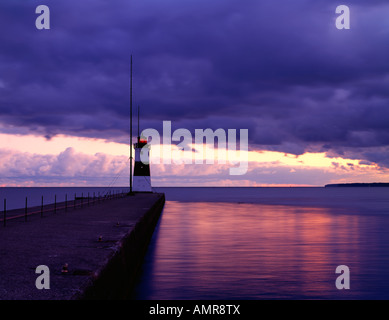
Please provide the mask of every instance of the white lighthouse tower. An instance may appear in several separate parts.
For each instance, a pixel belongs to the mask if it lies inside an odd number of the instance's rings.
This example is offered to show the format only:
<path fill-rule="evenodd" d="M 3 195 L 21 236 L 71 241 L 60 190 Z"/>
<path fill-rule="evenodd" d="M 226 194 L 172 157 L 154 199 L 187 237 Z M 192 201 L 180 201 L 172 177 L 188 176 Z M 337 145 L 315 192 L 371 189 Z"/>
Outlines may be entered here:
<path fill-rule="evenodd" d="M 133 192 L 152 192 L 150 173 L 149 159 L 150 155 L 150 146 L 146 138 L 138 135 L 137 143 L 134 144 L 135 154 L 134 176 L 133 179 Z"/>
<path fill-rule="evenodd" d="M 152 192 L 150 174 L 149 160 L 150 154 L 150 146 L 148 143 L 147 138 L 143 137 L 139 134 L 140 129 L 139 120 L 139 105 L 138 108 L 138 134 L 137 141 L 134 145 L 135 155 L 134 176 L 132 170 L 132 164 L 133 160 L 132 155 L 132 93 L 132 67 L 133 63 L 131 54 L 130 73 L 130 159 L 130 196 L 134 192 Z"/>

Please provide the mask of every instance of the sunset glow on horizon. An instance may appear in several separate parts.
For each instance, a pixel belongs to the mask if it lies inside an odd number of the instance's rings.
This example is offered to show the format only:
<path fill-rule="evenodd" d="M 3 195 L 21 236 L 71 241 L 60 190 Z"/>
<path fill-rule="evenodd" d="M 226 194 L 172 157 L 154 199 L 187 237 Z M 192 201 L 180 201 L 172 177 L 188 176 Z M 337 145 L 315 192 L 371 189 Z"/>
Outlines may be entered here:
<path fill-rule="evenodd" d="M 249 160 L 247 173 L 241 176 L 232 177 L 228 173 L 228 169 L 233 166 L 228 160 L 237 161 L 239 156 L 232 159 L 217 159 L 218 150 L 214 149 L 215 155 L 214 164 L 207 164 L 207 157 L 203 158 L 203 164 L 194 164 L 195 151 L 187 152 L 178 150 L 176 145 L 163 145 L 159 150 L 159 146 L 152 146 L 151 153 L 151 164 L 154 186 L 289 186 L 321 186 L 328 183 L 357 182 L 363 181 L 374 182 L 384 182 L 389 180 L 389 170 L 380 167 L 374 163 L 362 165 L 360 159 L 349 159 L 338 157 L 327 157 L 325 153 L 307 153 L 297 156 L 289 153 L 261 150 L 249 150 L 243 157 Z M 1 152 L 4 161 L 0 164 L 1 186 L 47 186 L 104 185 L 109 183 L 115 176 L 120 175 L 117 185 L 124 186 L 128 185 L 129 165 L 129 149 L 128 145 L 100 139 L 93 139 L 61 135 L 55 136 L 50 139 L 34 135 L 26 135 L 0 134 Z M 313 172 L 320 172 L 323 176 L 319 180 L 310 182 L 307 177 L 306 181 L 292 182 L 291 177 L 298 175 L 309 175 Z M 163 154 L 169 149 L 173 157 L 172 164 L 163 164 Z M 12 174 L 24 177 L 16 183 L 12 181 Z M 201 146 L 207 149 L 206 145 L 200 146 L 191 144 L 192 150 L 199 150 Z M 186 164 L 177 164 L 189 160 Z M 39 182 L 33 181 L 39 177 Z M 180 155 L 179 159 L 173 155 Z M 224 150 L 227 155 L 229 150 Z"/>

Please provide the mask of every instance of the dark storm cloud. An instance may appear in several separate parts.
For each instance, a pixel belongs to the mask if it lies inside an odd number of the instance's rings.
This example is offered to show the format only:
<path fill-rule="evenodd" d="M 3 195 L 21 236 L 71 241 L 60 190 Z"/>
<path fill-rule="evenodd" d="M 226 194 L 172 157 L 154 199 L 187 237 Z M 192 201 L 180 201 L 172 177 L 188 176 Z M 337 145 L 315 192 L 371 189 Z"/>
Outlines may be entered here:
<path fill-rule="evenodd" d="M 39 3 L 5 0 L 0 3 L 0 120 L 5 131 L 32 132 L 50 137 L 58 133 L 115 139 L 124 143 L 128 134 L 129 94 L 129 54 L 134 54 L 134 106 L 142 105 L 142 126 L 159 129 L 163 120 L 171 120 L 176 128 L 249 128 L 250 147 L 300 154 L 306 151 L 326 151 L 388 166 L 386 147 L 389 143 L 389 27 L 387 21 L 389 6 L 386 1 L 348 1 L 351 11 L 351 30 L 336 30 L 335 25 L 335 9 L 341 2 L 332 0 L 298 0 L 294 1 L 246 0 L 131 1 L 117 0 L 58 1 L 47 3 L 51 10 L 51 30 L 35 30 L 35 8 Z"/>

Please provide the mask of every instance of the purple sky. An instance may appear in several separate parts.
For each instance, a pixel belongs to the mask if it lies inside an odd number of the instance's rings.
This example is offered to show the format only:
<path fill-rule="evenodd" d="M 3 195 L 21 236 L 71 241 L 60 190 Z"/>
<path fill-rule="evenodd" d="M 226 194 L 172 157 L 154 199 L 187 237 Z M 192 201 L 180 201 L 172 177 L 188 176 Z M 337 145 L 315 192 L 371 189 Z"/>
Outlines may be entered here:
<path fill-rule="evenodd" d="M 134 55 L 134 105 L 142 105 L 142 127 L 161 129 L 163 120 L 171 120 L 174 128 L 249 129 L 250 149 L 280 151 L 298 155 L 308 151 L 314 152 L 325 151 L 330 156 L 339 156 L 376 163 L 383 167 L 389 167 L 389 4 L 387 0 L 351 0 L 346 3 L 330 0 L 184 0 L 119 0 L 47 1 L 1 0 L 0 5 L 0 126 L 3 133 L 43 135 L 49 138 L 57 134 L 110 139 L 119 142 L 129 141 L 129 55 Z M 39 31 L 35 27 L 35 8 L 42 3 L 48 5 L 51 11 L 51 29 Z M 351 12 L 351 30 L 335 29 L 335 8 L 342 4 L 349 5 Z"/>

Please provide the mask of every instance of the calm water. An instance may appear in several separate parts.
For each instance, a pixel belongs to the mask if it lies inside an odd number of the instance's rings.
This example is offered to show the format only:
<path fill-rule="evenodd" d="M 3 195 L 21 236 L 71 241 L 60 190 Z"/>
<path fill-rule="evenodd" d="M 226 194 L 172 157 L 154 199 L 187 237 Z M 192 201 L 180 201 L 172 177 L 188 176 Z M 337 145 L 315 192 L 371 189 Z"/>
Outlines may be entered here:
<path fill-rule="evenodd" d="M 389 299 L 389 188 L 225 188 L 156 188 L 166 193 L 167 201 L 146 256 L 142 274 L 134 296 L 138 299 Z M 335 284 L 336 277 L 335 270 L 338 265 L 348 265 L 351 273 L 351 290 L 337 290 Z"/>
<path fill-rule="evenodd" d="M 165 192 L 167 200 L 163 213 L 154 234 L 146 256 L 141 277 L 135 292 L 136 299 L 389 299 L 389 188 L 155 188 L 156 191 Z M 0 188 L 0 201 L 7 197 L 7 208 L 23 207 L 26 195 L 31 205 L 39 205 L 43 194 L 46 203 L 53 202 L 55 193 L 58 201 L 63 201 L 66 193 L 71 200 L 74 194 L 103 194 L 110 190 L 120 191 L 124 188 Z M 351 289 L 339 291 L 335 286 L 337 265 L 348 265 L 351 273 Z"/>
<path fill-rule="evenodd" d="M 57 202 L 64 202 L 67 194 L 68 200 L 74 200 L 75 194 L 78 198 L 82 195 L 86 197 L 88 196 L 93 197 L 93 192 L 97 197 L 100 193 L 101 197 L 109 192 L 124 192 L 128 191 L 128 188 L 122 187 L 0 187 L 0 211 L 3 211 L 3 201 L 6 199 L 7 210 L 22 208 L 25 206 L 25 200 L 27 196 L 29 207 L 37 206 L 41 206 L 42 196 L 44 197 L 44 204 L 54 203 L 56 195 Z"/>

